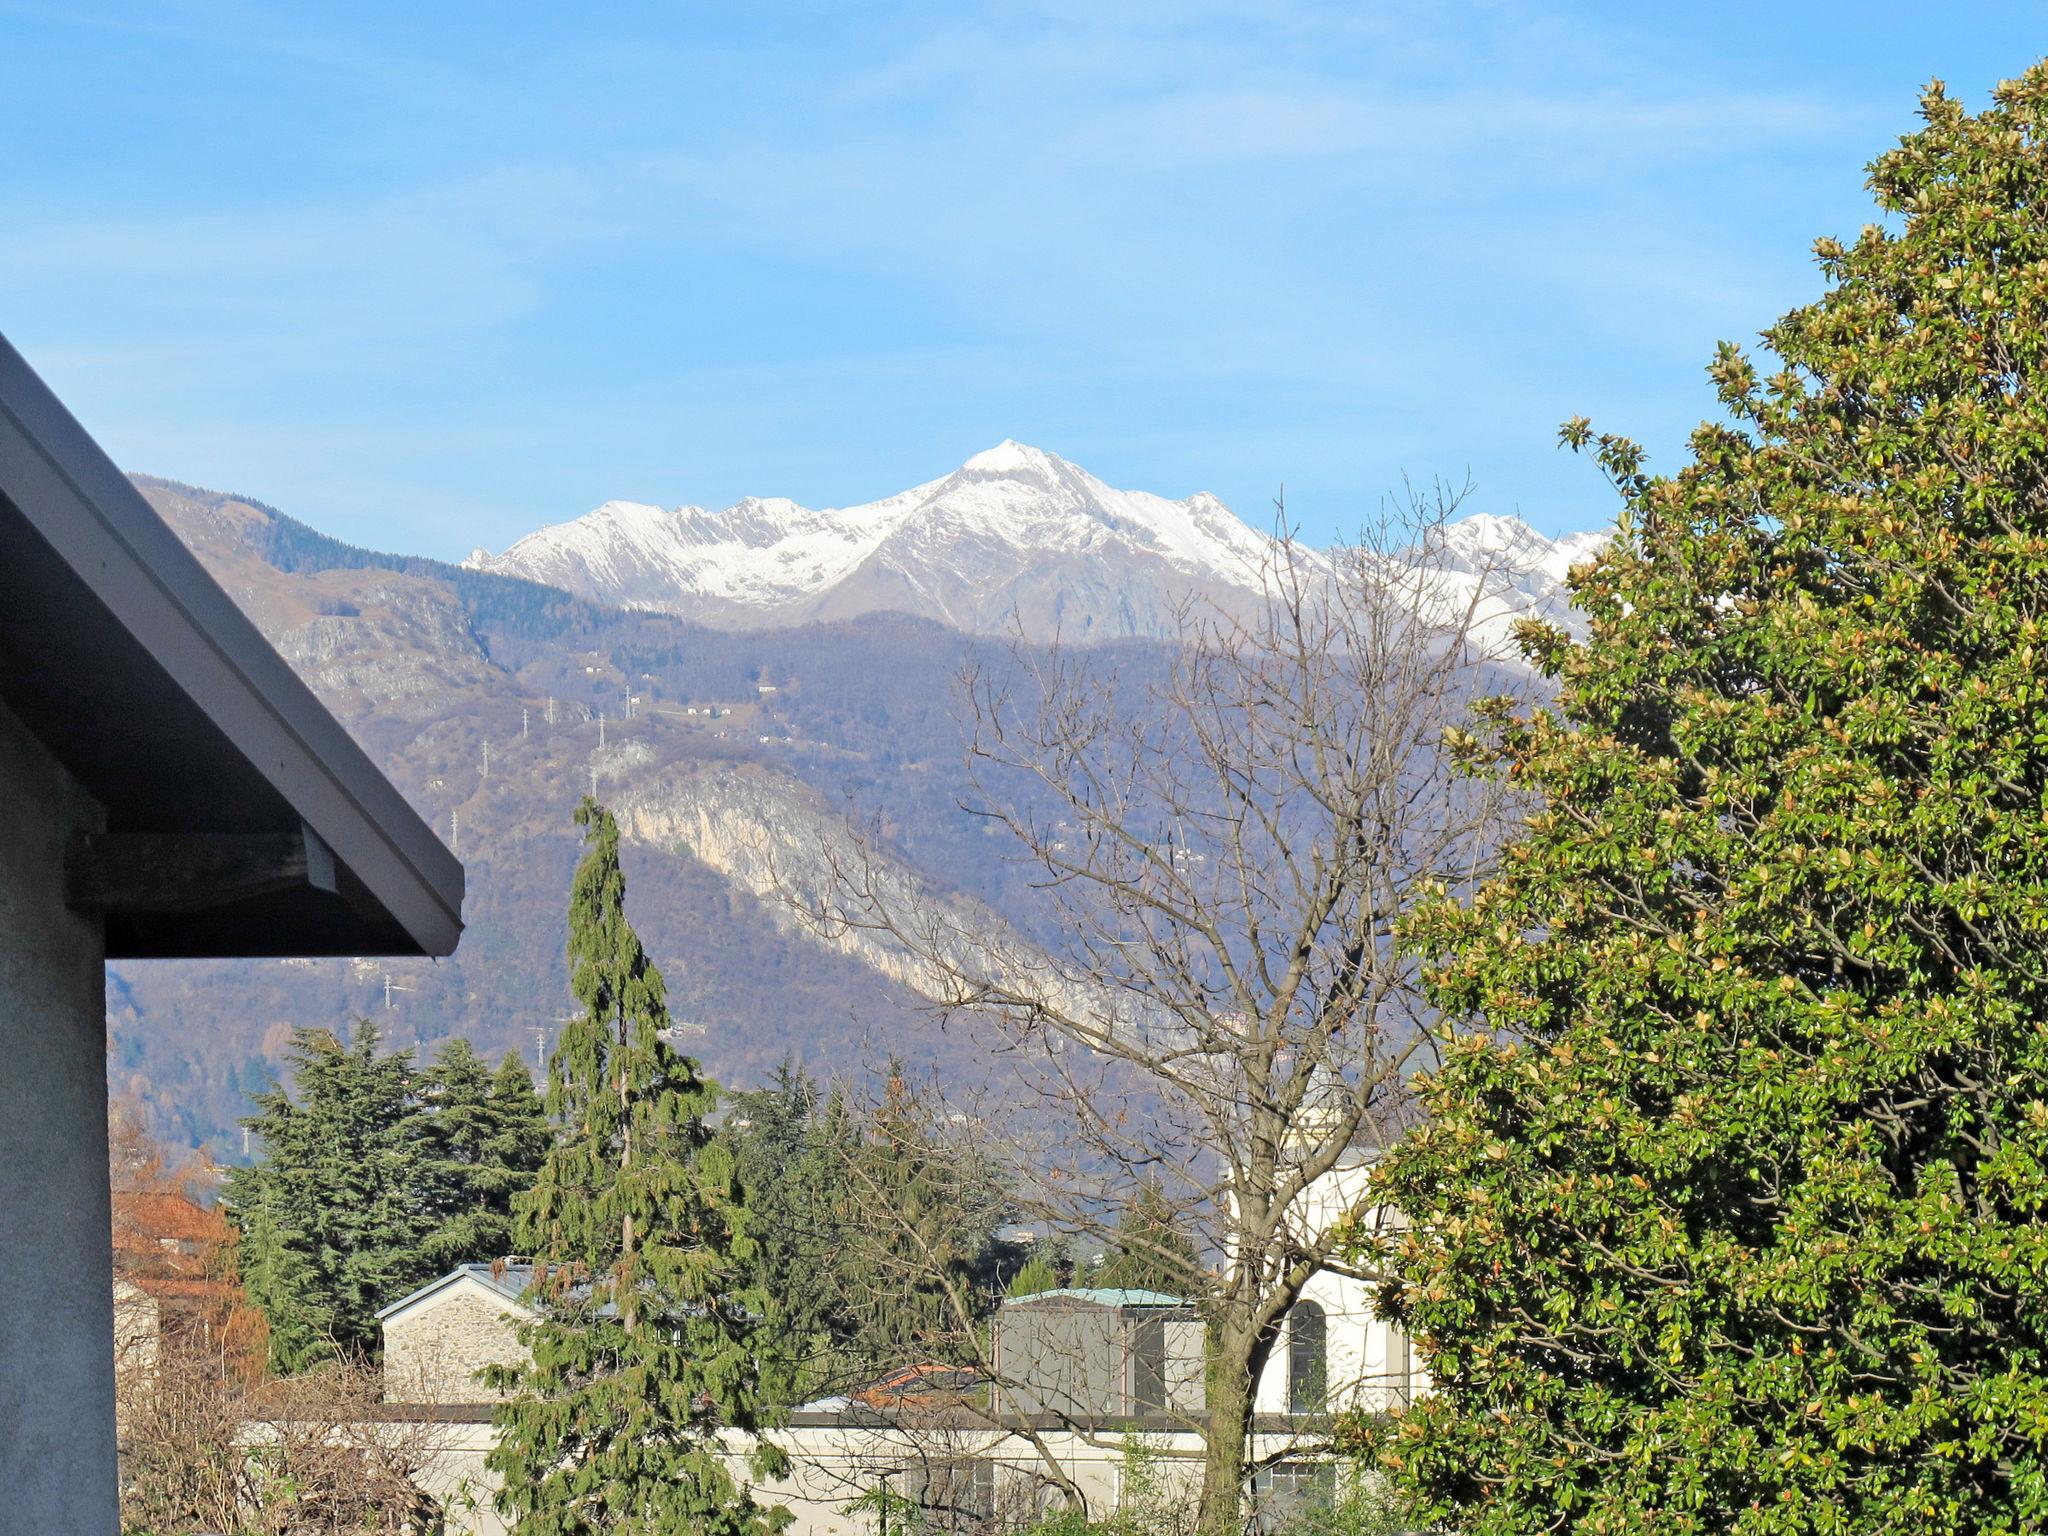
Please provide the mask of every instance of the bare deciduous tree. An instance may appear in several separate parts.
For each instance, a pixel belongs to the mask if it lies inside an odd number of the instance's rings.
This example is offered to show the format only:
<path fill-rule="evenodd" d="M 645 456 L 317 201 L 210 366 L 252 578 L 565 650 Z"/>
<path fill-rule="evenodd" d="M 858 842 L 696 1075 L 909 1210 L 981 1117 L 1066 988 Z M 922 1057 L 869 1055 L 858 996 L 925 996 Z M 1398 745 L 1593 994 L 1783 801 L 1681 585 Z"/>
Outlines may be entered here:
<path fill-rule="evenodd" d="M 446 1424 L 397 1417 L 381 1408 L 379 1375 L 363 1365 L 336 1362 L 300 1377 L 253 1381 L 237 1373 L 216 1343 L 211 1349 L 190 1333 L 164 1335 L 145 1366 L 118 1374 L 123 1526 L 138 1531 L 229 1531 L 268 1536 L 417 1536 L 440 1529 L 441 1510 L 424 1485 L 450 1434 Z"/>
<path fill-rule="evenodd" d="M 1309 1214 L 1311 1187 L 1401 1134 L 1407 1075 L 1434 1050 L 1436 1031 L 1396 937 L 1403 916 L 1424 892 L 1470 885 L 1482 872 L 1504 807 L 1490 786 L 1453 778 L 1439 749 L 1480 693 L 1506 691 L 1521 675 L 1494 665 L 1516 597 L 1503 571 L 1444 536 L 1458 495 L 1416 497 L 1357 546 L 1323 553 L 1281 536 L 1263 573 L 1266 601 L 1249 615 L 1190 609 L 1173 656 L 1151 672 L 1119 649 L 1028 651 L 969 673 L 971 809 L 1007 832 L 1049 908 L 1036 942 L 913 887 L 871 834 L 835 850 L 832 894 L 785 893 L 826 937 L 857 931 L 900 949 L 940 1011 L 995 1026 L 1011 1063 L 1058 1122 L 1018 1164 L 1029 1201 L 1067 1226 L 1103 1233 L 1148 1180 L 1165 1189 L 1218 1266 L 1203 1299 L 1210 1341 L 1199 1524 L 1209 1533 L 1236 1532 L 1242 1520 L 1258 1381 L 1310 1276 L 1339 1264 L 1340 1233 Z"/>

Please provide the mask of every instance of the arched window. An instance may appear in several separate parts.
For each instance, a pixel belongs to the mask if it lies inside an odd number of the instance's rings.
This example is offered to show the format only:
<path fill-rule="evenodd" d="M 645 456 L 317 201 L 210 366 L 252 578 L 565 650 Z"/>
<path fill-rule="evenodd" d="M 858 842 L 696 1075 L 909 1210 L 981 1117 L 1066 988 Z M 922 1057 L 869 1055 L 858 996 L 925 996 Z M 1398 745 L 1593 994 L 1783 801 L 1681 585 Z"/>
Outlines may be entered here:
<path fill-rule="evenodd" d="M 1328 1383 L 1328 1324 L 1324 1309 L 1315 1301 L 1304 1299 L 1295 1303 L 1288 1313 L 1288 1408 L 1290 1413 L 1303 1414 L 1320 1411 L 1326 1406 Z"/>

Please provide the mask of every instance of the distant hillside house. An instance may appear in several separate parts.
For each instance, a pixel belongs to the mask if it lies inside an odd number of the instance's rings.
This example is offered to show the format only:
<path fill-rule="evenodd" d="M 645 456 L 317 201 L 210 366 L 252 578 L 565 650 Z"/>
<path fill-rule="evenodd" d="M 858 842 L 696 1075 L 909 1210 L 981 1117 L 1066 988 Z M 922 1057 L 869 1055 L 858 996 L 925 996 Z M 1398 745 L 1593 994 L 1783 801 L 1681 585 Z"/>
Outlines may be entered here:
<path fill-rule="evenodd" d="M 52 1536 L 103 1536 L 119 1527 L 115 1387 L 116 1301 L 108 1136 L 105 964 L 109 958 L 386 954 L 447 955 L 461 934 L 462 867 L 12 348 L 0 339 L 0 1062 L 0 1479 L 8 1528 Z M 148 1332 L 148 1304 L 123 1291 L 123 1343 Z"/>

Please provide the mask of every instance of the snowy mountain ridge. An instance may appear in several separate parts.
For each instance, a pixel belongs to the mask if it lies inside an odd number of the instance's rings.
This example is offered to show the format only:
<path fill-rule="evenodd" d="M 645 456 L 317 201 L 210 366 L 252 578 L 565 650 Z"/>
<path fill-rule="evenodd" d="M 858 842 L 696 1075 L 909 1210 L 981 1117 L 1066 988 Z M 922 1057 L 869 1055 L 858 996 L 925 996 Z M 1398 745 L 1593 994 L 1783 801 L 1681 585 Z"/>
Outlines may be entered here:
<path fill-rule="evenodd" d="M 1022 631 L 1027 637 L 1090 640 L 1171 634 L 1180 605 L 1188 598 L 1233 606 L 1257 591 L 1273 542 L 1208 492 L 1181 500 L 1114 488 L 1057 455 L 1006 439 L 949 474 L 881 500 L 845 508 L 811 509 L 786 499 L 749 497 L 720 512 L 613 500 L 575 520 L 542 528 L 495 555 L 478 548 L 465 565 L 538 581 L 611 606 L 664 611 L 720 628 L 764 628 L 888 611 L 907 612 L 971 632 Z M 1579 534 L 1548 540 L 1517 519 L 1479 514 L 1445 529 L 1446 571 L 1501 590 L 1486 603 L 1486 626 L 1499 632 L 1524 612 L 1559 618 L 1565 613 L 1564 572 L 1597 548 L 1601 535 Z"/>

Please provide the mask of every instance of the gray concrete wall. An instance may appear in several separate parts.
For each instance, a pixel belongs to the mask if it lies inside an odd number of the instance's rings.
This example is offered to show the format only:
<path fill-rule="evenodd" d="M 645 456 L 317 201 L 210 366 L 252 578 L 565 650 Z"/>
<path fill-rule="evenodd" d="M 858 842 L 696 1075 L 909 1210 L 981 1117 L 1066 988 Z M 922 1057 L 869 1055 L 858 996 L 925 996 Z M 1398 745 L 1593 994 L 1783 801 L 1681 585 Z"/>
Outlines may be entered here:
<path fill-rule="evenodd" d="M 101 924 L 63 906 L 63 851 L 72 830 L 99 828 L 99 810 L 11 713 L 0 708 L 0 1532 L 60 1536 L 108 1536 L 117 1529 L 111 1223 L 107 1157 L 104 948 Z"/>
<path fill-rule="evenodd" d="M 1126 1318 L 1116 1309 L 1073 1303 L 1061 1298 L 1035 1304 L 1025 1300 L 1002 1307 L 996 1320 L 999 1407 L 1006 1412 L 1027 1415 L 1052 1414 L 1086 1421 L 1127 1413 L 1128 1331 Z"/>

